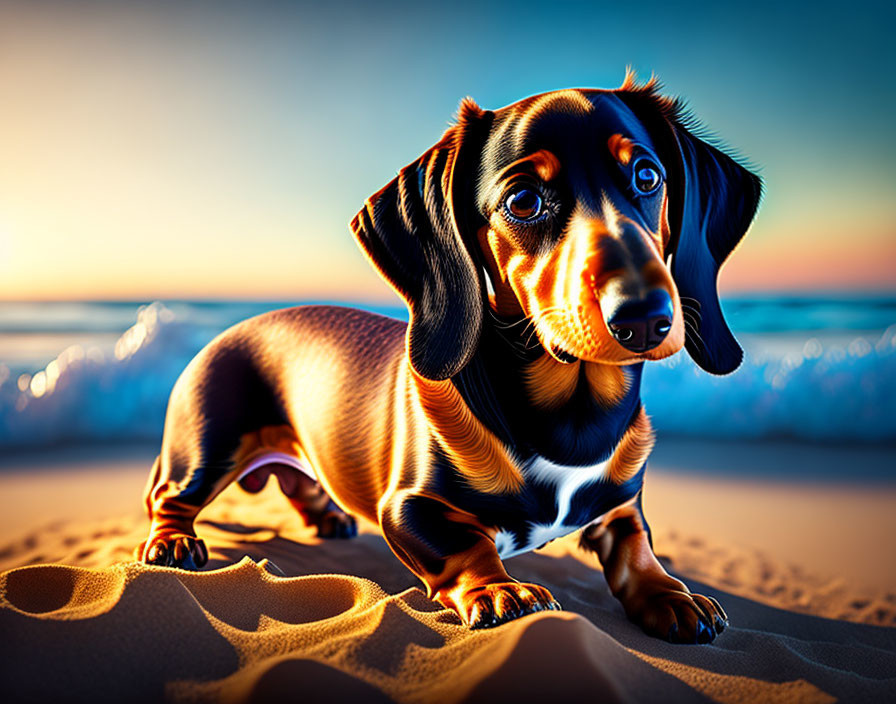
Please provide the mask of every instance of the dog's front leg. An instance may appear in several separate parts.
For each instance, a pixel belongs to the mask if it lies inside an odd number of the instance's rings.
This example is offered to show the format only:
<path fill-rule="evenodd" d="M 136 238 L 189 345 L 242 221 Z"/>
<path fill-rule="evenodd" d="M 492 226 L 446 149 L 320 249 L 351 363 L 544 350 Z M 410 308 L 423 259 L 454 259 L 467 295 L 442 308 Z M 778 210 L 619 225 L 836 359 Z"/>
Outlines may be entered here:
<path fill-rule="evenodd" d="M 492 627 L 530 613 L 561 608 L 549 591 L 540 585 L 519 582 L 508 575 L 498 555 L 493 536 L 494 532 L 481 524 L 473 515 L 449 505 L 437 497 L 413 492 L 399 492 L 385 498 L 380 505 L 380 521 L 384 536 L 393 551 L 426 585 L 428 597 L 455 611 L 467 625 L 474 629 Z"/>
<path fill-rule="evenodd" d="M 656 558 L 650 543 L 649 532 L 641 510 L 640 496 L 633 502 L 619 507 L 608 513 L 600 523 L 587 527 L 581 537 L 581 546 L 596 553 L 604 569 L 605 576 L 612 592 L 621 602 L 629 619 L 641 626 L 646 633 L 678 643 L 708 643 L 728 625 L 727 617 L 720 604 L 713 598 L 690 592 L 686 585 L 668 574 Z"/>

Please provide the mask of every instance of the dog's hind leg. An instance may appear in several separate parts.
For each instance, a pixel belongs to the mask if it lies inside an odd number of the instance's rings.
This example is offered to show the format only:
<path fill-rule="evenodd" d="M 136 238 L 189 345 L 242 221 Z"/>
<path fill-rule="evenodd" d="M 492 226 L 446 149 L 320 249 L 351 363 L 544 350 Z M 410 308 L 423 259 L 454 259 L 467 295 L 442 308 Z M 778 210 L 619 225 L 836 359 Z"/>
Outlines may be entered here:
<path fill-rule="evenodd" d="M 221 489 L 207 486 L 194 474 L 193 479 L 183 482 L 175 481 L 161 456 L 156 461 L 144 494 L 144 502 L 151 521 L 149 536 L 135 551 L 135 557 L 147 563 L 195 570 L 203 566 L 208 560 L 208 553 L 204 542 L 196 536 L 193 523 L 198 513 Z M 221 483 L 226 486 L 233 477 L 229 477 Z"/>
<path fill-rule="evenodd" d="M 195 534 L 194 521 L 199 512 L 229 484 L 237 477 L 238 471 L 227 456 L 203 461 L 200 470 L 195 458 L 180 457 L 163 446 L 163 453 L 156 460 L 144 493 L 144 503 L 151 521 L 149 536 L 136 550 L 136 558 L 147 563 L 193 570 L 201 568 L 208 561 L 208 552 L 204 542 Z"/>
<path fill-rule="evenodd" d="M 302 518 L 306 526 L 316 526 L 318 537 L 329 538 L 349 538 L 357 535 L 357 527 L 355 519 L 337 506 L 317 481 L 304 472 L 290 465 L 278 463 L 270 463 L 259 467 L 241 477 L 239 481 L 241 488 L 250 493 L 256 493 L 264 487 L 270 475 L 276 476 L 282 492 Z"/>
<path fill-rule="evenodd" d="M 260 424 L 272 425 L 282 421 L 282 414 L 240 346 L 224 339 L 207 348 L 192 361 L 173 388 L 166 418 L 161 452 L 151 474 L 143 497 L 151 521 L 149 536 L 139 548 L 137 557 L 147 563 L 196 570 L 207 562 L 208 553 L 203 541 L 196 536 L 194 521 L 199 512 L 240 474 L 241 465 L 238 461 L 242 438 Z"/>

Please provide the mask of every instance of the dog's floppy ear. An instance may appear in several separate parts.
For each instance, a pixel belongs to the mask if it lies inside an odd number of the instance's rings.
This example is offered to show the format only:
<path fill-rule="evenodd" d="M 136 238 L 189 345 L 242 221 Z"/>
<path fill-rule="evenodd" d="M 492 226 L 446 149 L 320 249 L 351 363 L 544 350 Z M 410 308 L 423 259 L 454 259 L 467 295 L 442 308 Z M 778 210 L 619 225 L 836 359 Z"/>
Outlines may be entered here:
<path fill-rule="evenodd" d="M 689 329 L 686 339 L 686 348 L 696 363 L 706 371 L 716 374 L 729 374 L 740 365 L 744 354 L 723 317 L 717 290 L 718 270 L 744 236 L 754 216 L 761 197 L 761 180 L 723 152 L 695 136 L 684 124 L 688 121 L 679 102 L 658 95 L 656 80 L 638 87 L 629 78 L 617 94 L 657 138 L 668 169 L 669 223 L 672 235 L 666 254 L 672 257 L 671 270 L 680 294 Z"/>
<path fill-rule="evenodd" d="M 472 236 L 469 224 L 473 218 L 472 193 L 478 169 L 479 154 L 493 113 L 481 110 L 470 98 L 461 102 L 457 123 L 448 129 L 439 142 L 419 158 L 401 170 L 397 177 L 367 200 L 364 207 L 352 221 L 351 228 L 362 248 L 377 270 L 406 302 L 410 311 L 407 344 L 411 364 L 417 373 L 428 379 L 441 380 L 453 376 L 469 362 L 479 342 L 483 315 L 483 298 L 480 268 L 472 259 L 468 243 Z"/>

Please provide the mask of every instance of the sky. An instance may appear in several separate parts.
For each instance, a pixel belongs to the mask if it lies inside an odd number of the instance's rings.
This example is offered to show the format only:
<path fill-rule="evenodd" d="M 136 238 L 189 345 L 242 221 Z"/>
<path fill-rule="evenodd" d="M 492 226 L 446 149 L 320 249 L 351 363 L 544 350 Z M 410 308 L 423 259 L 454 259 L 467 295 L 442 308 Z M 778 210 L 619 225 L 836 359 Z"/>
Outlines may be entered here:
<path fill-rule="evenodd" d="M 890 37 L 896 16 L 891 3 L 774 3 L 572 2 L 416 3 L 132 2 L 0 2 L 0 299 L 270 298 L 393 301 L 394 295 L 361 256 L 347 225 L 367 197 L 440 138 L 464 95 L 494 109 L 535 93 L 567 87 L 617 87 L 629 64 L 645 78 L 657 73 L 669 93 L 683 96 L 708 129 L 758 168 L 767 188 L 756 223 L 720 277 L 722 293 L 822 290 L 896 290 L 896 134 L 896 57 Z"/>

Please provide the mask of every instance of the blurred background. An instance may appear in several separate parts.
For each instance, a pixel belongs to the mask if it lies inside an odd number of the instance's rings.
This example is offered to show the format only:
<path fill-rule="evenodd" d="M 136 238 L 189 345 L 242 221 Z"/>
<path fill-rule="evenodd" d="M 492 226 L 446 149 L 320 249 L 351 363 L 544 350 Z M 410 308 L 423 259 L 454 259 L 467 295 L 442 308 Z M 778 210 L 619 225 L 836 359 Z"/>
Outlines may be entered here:
<path fill-rule="evenodd" d="M 727 320 L 747 351 L 746 363 L 731 377 L 715 378 L 698 371 L 684 353 L 646 370 L 644 401 L 661 436 L 806 447 L 815 459 L 774 469 L 814 477 L 844 473 L 867 482 L 892 481 L 896 442 L 896 163 L 893 6 L 880 3 L 688 3 L 685 10 L 667 2 L 322 3 L 0 2 L 0 453 L 9 456 L 91 444 L 158 444 L 169 389 L 187 362 L 211 337 L 238 320 L 273 308 L 315 301 L 342 302 L 405 318 L 404 307 L 364 260 L 347 226 L 368 196 L 436 141 L 466 94 L 491 109 L 532 94 L 565 87 L 617 87 L 629 64 L 645 79 L 656 72 L 670 94 L 682 95 L 705 126 L 761 173 L 767 192 L 756 222 L 720 278 Z M 844 467 L 843 456 L 823 448 L 872 449 L 875 460 Z"/>

